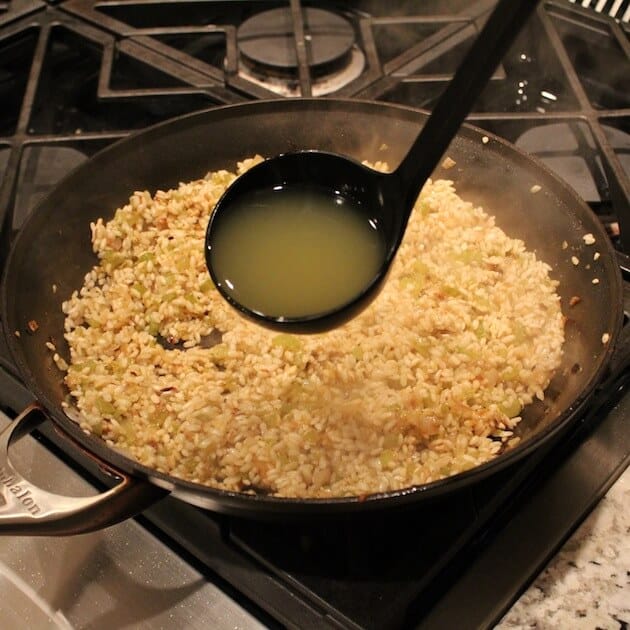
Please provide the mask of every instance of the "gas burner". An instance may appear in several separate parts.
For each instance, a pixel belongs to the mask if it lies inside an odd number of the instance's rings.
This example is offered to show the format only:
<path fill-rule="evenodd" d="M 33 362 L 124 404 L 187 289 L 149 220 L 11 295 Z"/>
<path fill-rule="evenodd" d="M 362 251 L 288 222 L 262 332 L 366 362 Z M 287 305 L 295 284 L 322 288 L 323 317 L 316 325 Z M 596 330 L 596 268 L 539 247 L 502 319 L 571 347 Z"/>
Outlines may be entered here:
<path fill-rule="evenodd" d="M 239 76 L 282 96 L 300 96 L 299 71 L 300 61 L 296 47 L 295 26 L 291 10 L 287 8 L 279 8 L 258 13 L 241 24 L 236 34 L 240 53 Z M 305 55 L 311 77 L 313 96 L 329 94 L 348 84 L 362 73 L 365 66 L 365 56 L 356 44 L 353 26 L 341 15 L 315 8 L 304 8 L 302 14 L 306 50 Z"/>

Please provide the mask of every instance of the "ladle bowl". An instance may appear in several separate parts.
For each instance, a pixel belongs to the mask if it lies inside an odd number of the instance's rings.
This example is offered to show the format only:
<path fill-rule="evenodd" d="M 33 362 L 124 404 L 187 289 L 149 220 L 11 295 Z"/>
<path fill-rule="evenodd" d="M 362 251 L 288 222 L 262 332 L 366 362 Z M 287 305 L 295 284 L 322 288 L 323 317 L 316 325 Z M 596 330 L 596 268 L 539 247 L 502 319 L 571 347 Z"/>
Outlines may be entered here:
<path fill-rule="evenodd" d="M 358 314 L 377 296 L 384 283 L 403 235 L 408 214 L 403 211 L 405 204 L 400 201 L 400 192 L 395 175 L 380 173 L 351 159 L 336 154 L 320 151 L 309 150 L 283 154 L 259 163 L 236 180 L 226 191 L 216 207 L 231 207 L 235 201 L 260 190 L 283 189 L 290 187 L 310 186 L 316 181 L 318 187 L 345 199 L 377 230 L 384 245 L 383 262 L 376 273 L 362 291 L 337 307 L 302 317 L 274 316 L 249 308 L 235 299 L 224 279 L 216 273 L 216 267 L 213 263 L 213 235 L 226 214 L 215 211 L 211 217 L 206 236 L 206 256 L 211 277 L 217 288 L 229 303 L 247 317 L 270 328 L 297 333 L 323 332 L 341 325 Z"/>

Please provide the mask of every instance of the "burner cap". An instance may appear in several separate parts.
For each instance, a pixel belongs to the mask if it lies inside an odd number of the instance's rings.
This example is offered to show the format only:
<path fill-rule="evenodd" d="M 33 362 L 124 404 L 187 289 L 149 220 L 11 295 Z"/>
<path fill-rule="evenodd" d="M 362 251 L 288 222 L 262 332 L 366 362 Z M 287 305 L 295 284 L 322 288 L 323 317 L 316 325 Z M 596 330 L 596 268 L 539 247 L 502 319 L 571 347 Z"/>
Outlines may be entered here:
<path fill-rule="evenodd" d="M 272 72 L 285 73 L 297 69 L 298 65 L 291 12 L 289 8 L 279 8 L 259 13 L 246 20 L 238 29 L 237 36 L 240 51 L 246 61 L 263 67 Z M 306 8 L 302 10 L 305 38 L 312 70 L 321 73 L 338 63 L 343 62 L 349 55 L 355 40 L 353 27 L 346 19 L 334 13 L 314 8 Z"/>

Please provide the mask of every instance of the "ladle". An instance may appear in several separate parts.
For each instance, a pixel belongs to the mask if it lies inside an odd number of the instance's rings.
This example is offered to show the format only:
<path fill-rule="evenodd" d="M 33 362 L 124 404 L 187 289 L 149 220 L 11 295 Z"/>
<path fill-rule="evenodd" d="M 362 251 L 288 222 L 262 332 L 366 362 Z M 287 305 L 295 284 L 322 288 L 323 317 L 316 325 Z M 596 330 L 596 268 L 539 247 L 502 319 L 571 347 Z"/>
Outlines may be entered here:
<path fill-rule="evenodd" d="M 376 297 L 383 285 L 392 262 L 402 240 L 408 220 L 420 190 L 439 162 L 480 93 L 523 25 L 538 4 L 537 0 L 499 0 L 412 146 L 398 167 L 392 173 L 382 174 L 342 155 L 310 150 L 284 154 L 268 159 L 252 168 L 235 180 L 218 202 L 208 225 L 206 236 L 206 262 L 212 278 L 220 293 L 244 315 L 267 327 L 288 332 L 311 333 L 322 332 L 340 325 L 356 315 Z M 228 278 L 218 276 L 213 266 L 216 259 L 216 235 L 225 217 L 243 197 L 258 191 L 268 191 L 313 185 L 349 200 L 381 234 L 384 244 L 382 265 L 361 292 L 352 294 L 335 308 L 298 317 L 289 317 L 281 313 L 269 314 L 239 302 Z"/>

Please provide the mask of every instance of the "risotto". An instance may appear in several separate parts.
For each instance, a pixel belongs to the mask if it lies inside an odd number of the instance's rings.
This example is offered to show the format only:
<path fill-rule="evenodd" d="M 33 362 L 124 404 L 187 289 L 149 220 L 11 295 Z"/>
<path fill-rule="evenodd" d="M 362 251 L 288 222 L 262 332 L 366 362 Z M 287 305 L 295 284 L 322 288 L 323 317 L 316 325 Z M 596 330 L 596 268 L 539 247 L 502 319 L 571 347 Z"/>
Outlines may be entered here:
<path fill-rule="evenodd" d="M 226 490 L 290 497 L 340 497 L 395 490 L 449 476 L 486 462 L 518 439 L 512 435 L 524 407 L 543 394 L 561 359 L 564 332 L 560 300 L 547 265 L 496 226 L 492 217 L 458 197 L 451 181 L 428 181 L 419 197 L 386 286 L 370 308 L 342 327 L 321 335 L 299 336 L 268 331 L 240 317 L 219 295 L 209 277 L 204 258 L 205 230 L 212 207 L 236 174 L 221 170 L 168 191 L 136 192 L 108 223 L 99 219 L 92 227 L 92 242 L 100 262 L 86 275 L 84 285 L 63 305 L 70 359 L 65 378 L 73 404 L 80 411 L 82 428 L 145 465 L 180 478 Z M 260 157 L 239 163 L 237 173 L 245 170 Z"/>

